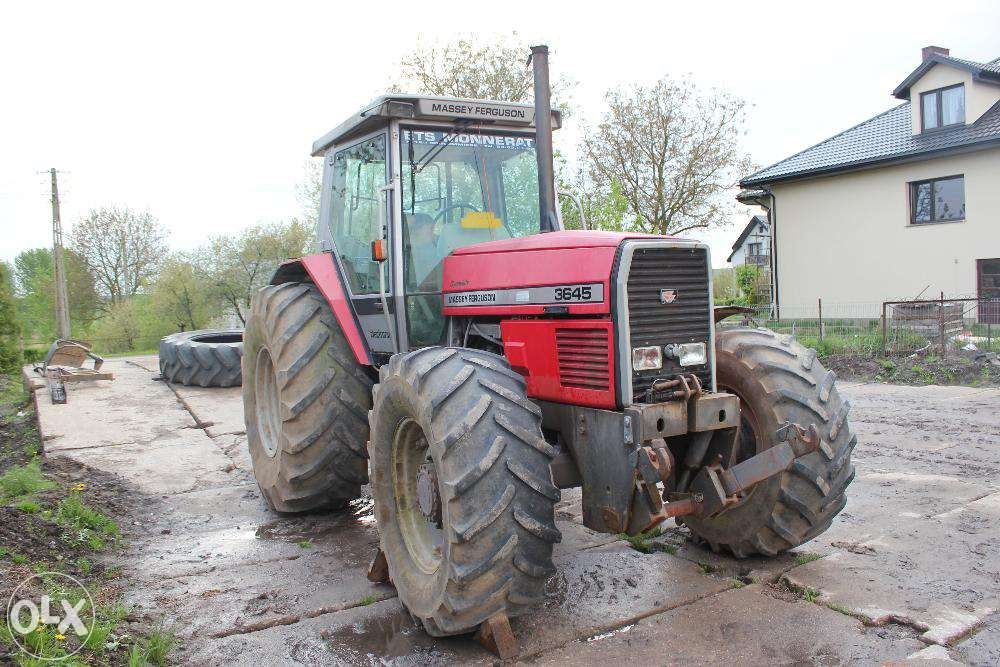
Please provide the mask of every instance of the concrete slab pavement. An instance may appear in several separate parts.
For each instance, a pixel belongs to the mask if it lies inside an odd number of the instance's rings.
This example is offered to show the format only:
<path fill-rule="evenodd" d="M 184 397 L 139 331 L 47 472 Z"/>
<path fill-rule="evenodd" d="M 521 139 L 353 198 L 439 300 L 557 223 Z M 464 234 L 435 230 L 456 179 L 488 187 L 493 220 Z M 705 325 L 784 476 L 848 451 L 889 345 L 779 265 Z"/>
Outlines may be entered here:
<path fill-rule="evenodd" d="M 624 655 L 653 662 L 747 664 L 801 662 L 829 664 L 953 660 L 996 665 L 1000 571 L 1000 537 L 996 533 L 1000 491 L 1000 390 L 851 385 L 840 388 L 854 405 L 851 419 L 860 441 L 854 455 L 858 474 L 847 507 L 827 533 L 787 555 L 739 561 L 695 547 L 683 528 L 669 527 L 652 554 L 639 553 L 612 535 L 597 534 L 582 526 L 578 490 L 566 490 L 556 510 L 564 541 L 555 549 L 559 573 L 551 580 L 542 610 L 514 621 L 523 659 L 556 664 L 604 661 Z M 256 488 L 246 447 L 239 390 L 172 387 L 156 381 L 156 357 L 107 361 L 119 377 L 111 384 L 73 387 L 67 406 L 49 406 L 46 392 L 38 394 L 40 417 L 47 455 L 65 455 L 126 478 L 152 505 L 149 520 L 133 537 L 131 598 L 141 614 L 172 619 L 185 643 L 178 659 L 193 664 L 359 664 L 462 664 L 493 661 L 493 657 L 467 638 L 431 639 L 412 623 L 389 587 L 372 585 L 363 576 L 378 540 L 368 503 L 357 501 L 351 513 L 288 517 L 269 513 Z M 806 603 L 788 587 L 814 590 L 820 604 Z M 859 614 L 872 613 L 869 625 L 843 612 Z"/>

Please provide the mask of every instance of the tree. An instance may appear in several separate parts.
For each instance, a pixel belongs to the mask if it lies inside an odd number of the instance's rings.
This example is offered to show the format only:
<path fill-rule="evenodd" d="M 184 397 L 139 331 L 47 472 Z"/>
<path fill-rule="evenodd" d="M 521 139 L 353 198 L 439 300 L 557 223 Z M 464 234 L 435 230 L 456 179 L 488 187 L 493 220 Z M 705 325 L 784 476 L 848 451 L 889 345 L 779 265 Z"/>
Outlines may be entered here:
<path fill-rule="evenodd" d="M 19 369 L 22 359 L 20 343 L 20 328 L 18 324 L 13 294 L 13 284 L 10 266 L 5 262 L 0 262 L 0 373 L 14 373 Z"/>
<path fill-rule="evenodd" d="M 266 284 L 282 261 L 306 254 L 314 242 L 313 229 L 295 218 L 289 221 L 255 226 L 234 237 L 214 237 L 203 251 L 200 263 L 209 277 L 218 297 L 231 308 L 234 314 L 245 324 L 251 298 L 255 292 Z"/>
<path fill-rule="evenodd" d="M 586 161 L 588 178 L 597 196 L 607 197 L 618 186 L 636 230 L 652 233 L 671 234 L 725 224 L 734 207 L 729 191 L 750 167 L 749 160 L 739 152 L 738 142 L 744 120 L 744 102 L 716 90 L 703 95 L 688 78 L 678 81 L 665 77 L 651 87 L 633 86 L 610 90 L 606 96 L 608 108 L 596 128 L 585 128 L 580 150 Z"/>
<path fill-rule="evenodd" d="M 514 32 L 510 36 L 487 40 L 472 36 L 432 43 L 419 42 L 411 54 L 403 58 L 400 63 L 402 78 L 392 83 L 393 90 L 451 97 L 521 102 L 531 102 L 533 98 L 533 73 L 527 62 L 531 46 Z M 572 82 L 564 76 L 551 78 L 552 96 L 564 96 Z M 564 100 L 562 105 L 558 106 L 564 115 L 569 113 L 568 101 Z"/>
<path fill-rule="evenodd" d="M 137 213 L 127 208 L 108 207 L 92 210 L 88 215 L 73 227 L 71 235 L 73 249 L 80 254 L 96 281 L 101 296 L 114 305 L 133 297 L 156 273 L 163 258 L 167 253 L 165 228 L 148 212 Z"/>
<path fill-rule="evenodd" d="M 107 353 L 125 352 L 135 350 L 140 337 L 140 323 L 136 305 L 133 299 L 128 299 L 111 304 L 107 312 L 98 322 L 95 328 L 94 343 L 96 351 Z"/>
<path fill-rule="evenodd" d="M 165 260 L 156 280 L 151 287 L 151 307 L 157 317 L 170 324 L 172 331 L 186 331 L 205 328 L 213 317 L 219 310 L 219 301 L 214 293 L 212 281 L 196 265 L 195 260 L 182 253 L 176 253 Z"/>
<path fill-rule="evenodd" d="M 322 188 L 322 177 L 323 161 L 313 158 L 304 163 L 303 170 L 303 180 L 296 187 L 297 197 L 302 208 L 303 218 L 306 223 L 315 226 L 319 220 Z"/>
<path fill-rule="evenodd" d="M 24 331 L 31 339 L 49 341 L 55 337 L 54 304 L 54 286 L 52 252 L 50 248 L 37 248 L 21 252 L 14 260 L 14 276 L 18 301 L 18 313 Z M 99 299 L 96 291 L 94 279 L 81 256 L 70 249 L 64 249 L 64 257 L 71 324 L 75 336 L 84 336 L 96 318 Z"/>

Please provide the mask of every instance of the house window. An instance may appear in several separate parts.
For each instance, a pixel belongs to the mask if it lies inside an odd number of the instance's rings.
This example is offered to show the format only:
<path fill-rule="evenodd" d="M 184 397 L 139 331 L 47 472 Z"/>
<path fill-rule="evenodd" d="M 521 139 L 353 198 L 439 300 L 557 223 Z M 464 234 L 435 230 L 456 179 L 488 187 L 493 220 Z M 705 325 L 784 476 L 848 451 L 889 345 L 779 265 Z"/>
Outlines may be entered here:
<path fill-rule="evenodd" d="M 930 130 L 965 123 L 965 105 L 964 84 L 957 85 L 921 93 L 922 131 Z"/>
<path fill-rule="evenodd" d="M 965 220 L 964 176 L 960 175 L 937 179 L 910 183 L 911 217 L 911 224 L 921 224 Z"/>

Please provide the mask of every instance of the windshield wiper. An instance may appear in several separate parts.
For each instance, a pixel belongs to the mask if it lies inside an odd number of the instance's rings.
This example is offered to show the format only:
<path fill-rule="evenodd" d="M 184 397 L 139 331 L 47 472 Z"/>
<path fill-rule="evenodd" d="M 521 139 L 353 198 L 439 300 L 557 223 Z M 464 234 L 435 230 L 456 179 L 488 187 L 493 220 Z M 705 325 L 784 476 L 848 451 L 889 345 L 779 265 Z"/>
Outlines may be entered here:
<path fill-rule="evenodd" d="M 411 164 L 411 175 L 419 174 L 434 158 L 457 138 L 460 132 L 471 126 L 472 120 L 460 120 L 456 122 L 456 131 L 453 133 L 446 133 L 439 139 L 417 163 L 413 163 L 413 142 L 411 136 L 408 156 Z"/>

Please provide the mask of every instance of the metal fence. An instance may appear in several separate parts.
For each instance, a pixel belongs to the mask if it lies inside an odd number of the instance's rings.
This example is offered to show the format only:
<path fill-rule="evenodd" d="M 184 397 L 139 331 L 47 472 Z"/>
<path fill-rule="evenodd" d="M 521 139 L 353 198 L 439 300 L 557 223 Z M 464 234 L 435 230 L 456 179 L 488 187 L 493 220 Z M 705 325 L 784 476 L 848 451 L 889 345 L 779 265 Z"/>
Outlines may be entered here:
<path fill-rule="evenodd" d="M 780 333 L 792 335 L 805 345 L 817 349 L 822 355 L 843 354 L 866 356 L 899 355 L 922 351 L 944 354 L 965 348 L 988 351 L 1000 351 L 1000 300 L 946 297 L 942 299 L 846 303 L 829 303 L 818 299 L 815 303 L 795 305 L 781 304 L 780 308 L 770 305 L 751 306 L 753 315 L 730 317 L 719 324 L 720 328 L 749 324 L 764 327 Z"/>

